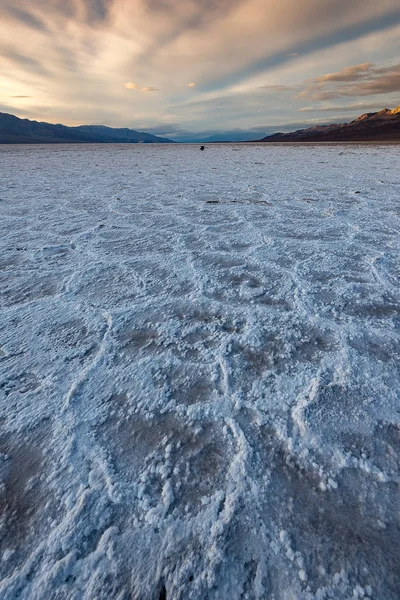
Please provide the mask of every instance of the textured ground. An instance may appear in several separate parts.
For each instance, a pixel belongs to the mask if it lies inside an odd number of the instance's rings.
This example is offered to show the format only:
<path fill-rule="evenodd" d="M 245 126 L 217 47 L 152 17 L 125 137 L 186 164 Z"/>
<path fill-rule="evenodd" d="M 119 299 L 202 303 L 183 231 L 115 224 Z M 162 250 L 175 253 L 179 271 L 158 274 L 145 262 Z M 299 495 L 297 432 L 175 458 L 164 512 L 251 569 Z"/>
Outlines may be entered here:
<path fill-rule="evenodd" d="M 400 336 L 400 202 L 400 146 L 209 146 L 204 153 L 191 146 L 0 147 L 0 591 L 2 600 L 159 600 L 292 600 L 364 598 L 394 600 L 400 597 Z"/>

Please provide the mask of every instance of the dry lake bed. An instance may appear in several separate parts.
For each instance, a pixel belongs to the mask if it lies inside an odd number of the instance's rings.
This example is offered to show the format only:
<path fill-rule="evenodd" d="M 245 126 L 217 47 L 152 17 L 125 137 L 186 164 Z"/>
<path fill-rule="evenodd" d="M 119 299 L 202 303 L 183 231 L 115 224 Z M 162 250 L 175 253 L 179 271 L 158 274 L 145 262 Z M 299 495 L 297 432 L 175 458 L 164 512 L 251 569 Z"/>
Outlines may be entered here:
<path fill-rule="evenodd" d="M 184 146 L 172 145 L 4 146 L 0 147 L 0 595 L 3 600 L 299 600 L 399 599 L 400 593 L 400 146 L 371 145 L 281 146 L 246 145 Z"/>

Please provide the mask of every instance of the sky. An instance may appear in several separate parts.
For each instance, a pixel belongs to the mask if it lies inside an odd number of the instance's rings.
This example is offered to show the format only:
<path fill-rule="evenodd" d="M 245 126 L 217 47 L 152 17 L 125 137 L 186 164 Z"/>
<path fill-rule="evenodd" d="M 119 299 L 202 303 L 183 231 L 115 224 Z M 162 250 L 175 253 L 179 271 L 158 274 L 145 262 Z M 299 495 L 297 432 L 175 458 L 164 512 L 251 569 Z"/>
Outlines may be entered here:
<path fill-rule="evenodd" d="M 346 122 L 365 112 L 397 107 L 400 103 L 400 0 L 28 0 L 0 0 L 0 111 L 27 118 L 68 125 L 97 124 L 136 129 L 182 141 L 213 136 L 240 139 L 322 123 Z"/>

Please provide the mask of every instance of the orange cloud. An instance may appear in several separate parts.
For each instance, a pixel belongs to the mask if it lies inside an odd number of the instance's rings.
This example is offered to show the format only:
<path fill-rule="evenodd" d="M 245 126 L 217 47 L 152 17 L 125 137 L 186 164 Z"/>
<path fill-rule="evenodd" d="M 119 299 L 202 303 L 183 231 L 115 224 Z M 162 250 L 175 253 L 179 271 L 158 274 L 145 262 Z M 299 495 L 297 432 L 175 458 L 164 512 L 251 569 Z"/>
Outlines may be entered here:
<path fill-rule="evenodd" d="M 132 82 L 128 82 L 123 85 L 128 89 L 132 90 L 136 90 L 140 89 L 140 91 L 144 92 L 148 92 L 159 91 L 159 89 L 152 86 L 144 87 L 141 88 L 136 84 Z"/>
<path fill-rule="evenodd" d="M 341 71 L 334 73 L 329 73 L 323 76 L 310 80 L 306 80 L 306 88 L 298 93 L 296 98 L 302 100 L 325 101 L 347 96 L 366 96 L 398 92 L 400 91 L 400 63 L 388 67 L 376 68 L 374 64 L 370 63 L 363 63 L 363 64 L 345 67 Z"/>
<path fill-rule="evenodd" d="M 334 73 L 329 73 L 321 77 L 315 79 L 316 82 L 338 82 L 353 81 L 361 79 L 367 76 L 371 69 L 374 65 L 371 63 L 364 63 L 357 65 L 344 67 L 341 71 Z"/>

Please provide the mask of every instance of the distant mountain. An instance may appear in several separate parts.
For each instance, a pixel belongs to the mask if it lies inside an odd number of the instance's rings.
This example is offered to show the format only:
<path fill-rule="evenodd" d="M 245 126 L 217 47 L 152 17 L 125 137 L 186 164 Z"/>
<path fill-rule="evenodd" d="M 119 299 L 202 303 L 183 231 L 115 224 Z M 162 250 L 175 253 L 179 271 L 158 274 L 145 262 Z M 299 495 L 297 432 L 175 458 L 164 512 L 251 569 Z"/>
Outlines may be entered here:
<path fill-rule="evenodd" d="M 195 143 L 230 143 L 242 141 L 253 141 L 259 139 L 259 134 L 265 133 L 265 129 L 262 131 L 255 132 L 249 131 L 238 131 L 226 132 L 218 133 L 204 137 L 200 137 L 195 139 Z"/>
<path fill-rule="evenodd" d="M 387 109 L 372 113 L 365 113 L 349 123 L 315 126 L 307 129 L 303 129 L 290 133 L 277 133 L 263 138 L 258 141 L 265 142 L 334 142 L 383 141 L 396 141 L 400 142 L 400 106 L 393 110 Z"/>
<path fill-rule="evenodd" d="M 54 125 L 44 122 L 33 121 L 26 119 L 21 119 L 13 115 L 5 113 L 0 113 L 0 144 L 69 143 L 173 143 L 172 140 L 160 137 L 126 128 L 113 128 L 97 125 L 86 125 L 74 127 L 69 127 L 59 124 Z"/>

